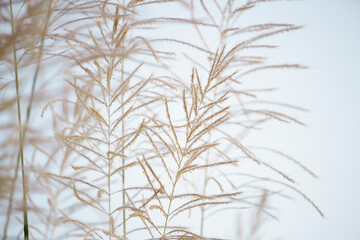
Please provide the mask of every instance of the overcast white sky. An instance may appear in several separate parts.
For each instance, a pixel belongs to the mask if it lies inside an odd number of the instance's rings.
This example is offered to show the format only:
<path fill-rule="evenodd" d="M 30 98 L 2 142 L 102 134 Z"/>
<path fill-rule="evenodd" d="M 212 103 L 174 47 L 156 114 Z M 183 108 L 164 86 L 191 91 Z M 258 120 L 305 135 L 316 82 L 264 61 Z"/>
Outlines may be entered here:
<path fill-rule="evenodd" d="M 319 180 L 298 183 L 301 187 L 320 207 L 324 211 L 326 218 L 322 219 L 316 215 L 315 211 L 300 201 L 283 203 L 281 218 L 282 223 L 273 231 L 277 231 L 287 239 L 325 239 L 329 240 L 346 239 L 360 239 L 359 217 L 360 211 L 360 158 L 360 35 L 360 0 L 306 0 L 301 2 L 294 2 L 276 10 L 278 15 L 293 22 L 306 24 L 305 28 L 285 39 L 282 51 L 284 59 L 296 59 L 300 62 L 310 67 L 310 69 L 297 74 L 291 82 L 283 85 L 288 101 L 306 107 L 312 111 L 302 119 L 309 125 L 307 129 L 290 130 L 289 137 L 294 136 L 293 141 L 285 148 L 319 175 Z M 279 144 L 286 144 L 284 140 L 278 139 Z"/>

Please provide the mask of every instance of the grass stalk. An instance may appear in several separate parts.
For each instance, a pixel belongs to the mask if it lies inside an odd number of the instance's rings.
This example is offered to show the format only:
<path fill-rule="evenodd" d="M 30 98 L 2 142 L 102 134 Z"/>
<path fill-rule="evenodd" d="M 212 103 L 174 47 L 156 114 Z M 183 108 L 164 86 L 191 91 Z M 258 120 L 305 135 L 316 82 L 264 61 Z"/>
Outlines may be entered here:
<path fill-rule="evenodd" d="M 122 157 L 122 168 L 123 166 L 122 175 L 122 205 L 125 206 L 126 201 L 125 184 L 125 167 L 124 169 L 125 163 L 125 158 L 124 147 L 122 143 L 122 153 L 121 151 Z M 123 235 L 126 240 L 126 212 L 125 208 L 123 208 L 122 213 L 123 211 Z M 121 62 L 121 81 L 123 84 L 124 78 L 124 58 Z M 124 137 L 125 133 L 125 126 L 124 119 L 122 122 L 121 137 Z M 124 99 L 124 95 L 121 95 L 121 105 L 123 105 Z M 122 115 L 124 115 L 124 105 L 121 110 L 122 111 Z M 124 8 L 123 9 L 123 14 L 124 16 L 126 12 Z M 125 6 L 125 0 L 123 0 L 123 6 Z M 125 20 L 123 20 L 123 25 L 125 24 Z M 124 46 L 122 46 L 122 49 L 124 49 Z"/>
<path fill-rule="evenodd" d="M 20 150 L 17 155 L 17 159 L 16 163 L 15 174 L 14 178 L 12 180 L 9 201 L 9 205 L 7 210 L 6 221 L 4 227 L 2 240 L 6 240 L 7 238 L 7 232 L 8 226 L 10 222 L 10 218 L 12 210 L 13 203 L 13 199 L 16 182 L 18 175 L 19 166 L 20 160 L 19 162 L 20 156 Z"/>
<path fill-rule="evenodd" d="M 122 175 L 122 205 L 125 206 L 126 202 L 125 183 L 125 155 L 123 147 L 124 147 L 122 143 L 122 152 L 121 150 L 122 158 L 122 168 L 123 166 Z M 126 212 L 124 207 L 122 211 L 123 213 L 123 233 L 125 240 L 126 238 Z M 122 127 L 121 131 L 122 133 L 122 137 L 125 136 L 125 124 L 123 119 L 122 123 Z M 123 80 L 123 76 L 124 70 L 123 66 L 124 64 L 122 62 L 122 82 Z M 122 105 L 124 101 L 124 97 L 122 94 L 121 99 L 121 103 Z M 122 107 L 122 115 L 124 115 L 124 107 Z"/>
<path fill-rule="evenodd" d="M 23 146 L 25 139 L 27 129 L 31 113 L 32 106 L 34 98 L 36 85 L 40 68 L 44 45 L 46 32 L 47 30 L 50 17 L 52 10 L 51 6 L 52 4 L 52 0 L 49 0 L 49 3 L 45 20 L 44 28 L 41 35 L 41 39 L 37 61 L 36 69 L 33 77 L 30 97 L 29 102 L 26 113 L 26 118 L 20 141 L 20 145 Z M 5 240 L 7 236 L 7 231 L 10 220 L 12 209 L 12 204 L 15 187 L 15 184 L 17 179 L 20 159 L 23 153 L 22 148 L 21 146 L 17 155 L 17 162 L 15 170 L 15 175 L 12 184 L 9 201 L 9 205 L 7 213 L 6 222 L 4 227 L 4 231 L 3 240 Z M 17 87 L 17 97 L 19 98 L 18 93 L 18 72 L 16 50 L 15 41 L 14 43 L 14 52 L 15 72 Z M 12 33 L 14 36 L 14 25 L 12 5 L 12 1 L 10 1 L 11 21 L 12 29 Z M 21 123 L 20 98 L 18 99 L 18 114 L 20 114 L 19 122 Z M 23 166 L 23 159 L 22 164 Z"/>
<path fill-rule="evenodd" d="M 204 218 L 205 213 L 205 209 L 203 205 L 201 208 L 201 215 L 200 232 L 200 236 L 203 236 L 204 232 L 204 224 L 205 216 Z M 204 174 L 204 179 L 203 190 L 202 195 L 206 195 L 207 179 L 208 174 L 208 170 L 206 167 Z M 206 164 L 208 164 L 208 159 L 207 162 Z"/>
<path fill-rule="evenodd" d="M 109 153 L 108 155 L 107 153 L 108 159 L 108 174 L 107 178 L 108 188 L 108 193 L 109 197 L 108 204 L 108 218 L 109 224 L 108 228 L 109 234 L 109 240 L 113 239 L 112 238 L 113 229 L 112 226 L 112 218 L 111 213 L 112 215 L 111 204 L 111 176 L 112 160 Z M 110 79 L 108 79 L 108 102 L 107 106 L 108 134 L 108 140 L 107 138 L 108 144 L 108 154 L 111 150 L 111 111 L 110 107 L 111 95 L 110 85 L 109 83 Z"/>
<path fill-rule="evenodd" d="M 27 240 L 29 239 L 28 215 L 27 210 L 26 183 L 25 174 L 25 170 L 23 154 L 23 134 L 21 114 L 21 108 L 19 88 L 19 87 L 18 64 L 16 47 L 16 42 L 14 39 L 13 46 L 13 53 L 15 73 L 15 82 L 16 92 L 17 110 L 19 126 L 19 153 L 21 164 L 22 179 L 23 195 L 23 204 L 24 232 L 24 239 Z M 12 0 L 10 0 L 10 4 L 11 24 L 11 28 L 13 37 L 15 38 L 15 33 L 14 18 L 12 4 Z"/>
<path fill-rule="evenodd" d="M 171 207 L 176 186 L 179 179 L 178 176 L 175 179 L 169 201 L 169 205 L 167 210 L 165 222 L 164 226 L 163 237 L 165 237 L 170 213 Z M 182 154 L 177 171 L 178 172 L 179 172 L 181 168 L 181 164 L 183 160 L 185 154 L 187 150 L 188 141 L 187 140 L 183 151 Z"/>

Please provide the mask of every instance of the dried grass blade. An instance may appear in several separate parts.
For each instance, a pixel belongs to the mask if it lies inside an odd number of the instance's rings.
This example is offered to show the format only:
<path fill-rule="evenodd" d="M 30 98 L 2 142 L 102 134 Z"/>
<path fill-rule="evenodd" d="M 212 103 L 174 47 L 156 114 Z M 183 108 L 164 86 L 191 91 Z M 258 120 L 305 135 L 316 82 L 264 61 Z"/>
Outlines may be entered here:
<path fill-rule="evenodd" d="M 117 172 L 125 170 L 134 166 L 138 163 L 135 162 L 131 162 L 133 163 L 126 164 L 125 166 L 122 166 L 114 170 L 110 175 L 111 176 Z"/>
<path fill-rule="evenodd" d="M 199 165 L 192 165 L 185 167 L 179 171 L 178 175 L 181 175 L 187 172 L 200 169 L 204 169 L 212 167 L 217 167 L 221 165 L 237 164 L 238 162 L 237 160 L 233 160 L 231 161 L 219 162 L 211 164 Z"/>
<path fill-rule="evenodd" d="M 94 171 L 101 173 L 105 175 L 107 175 L 102 169 L 98 169 L 93 167 L 87 166 L 81 166 L 71 165 L 72 168 L 76 171 L 80 170 L 81 171 L 89 170 Z"/>
<path fill-rule="evenodd" d="M 221 205 L 234 203 L 231 201 L 216 201 L 214 202 L 205 202 L 197 204 L 180 209 L 175 212 L 172 213 L 172 215 L 171 219 L 180 213 L 185 211 L 188 210 L 195 208 L 200 207 L 211 205 Z"/>
<path fill-rule="evenodd" d="M 81 202 L 86 205 L 88 205 L 96 209 L 105 214 L 106 214 L 106 213 L 105 209 L 101 208 L 100 208 L 101 206 L 100 204 L 100 207 L 94 205 L 94 204 L 91 203 L 87 201 L 81 197 L 80 197 L 74 184 L 73 185 L 73 189 L 75 197 Z"/>
<path fill-rule="evenodd" d="M 116 121 L 110 132 L 110 134 L 114 131 L 119 123 L 123 120 L 132 112 L 133 108 L 133 106 L 132 106 L 127 110 L 126 111 L 126 112 L 116 120 Z"/>
<path fill-rule="evenodd" d="M 155 143 L 149 134 L 145 131 L 145 133 L 147 137 L 152 144 L 155 150 L 160 158 L 163 165 L 172 183 L 174 183 L 173 179 L 172 178 L 168 167 L 167 166 L 167 165 L 160 151 Z"/>
<path fill-rule="evenodd" d="M 176 164 L 179 166 L 179 162 L 175 155 L 174 151 L 173 150 L 168 144 L 157 132 L 150 128 L 146 128 L 149 130 L 158 137 L 158 138 L 165 146 L 166 147 L 173 158 Z"/>
<path fill-rule="evenodd" d="M 166 96 L 165 99 L 165 108 L 167 116 L 170 126 L 172 132 L 175 139 L 176 143 L 177 146 L 179 151 L 182 152 L 181 146 L 180 146 L 176 132 L 173 124 L 172 123 L 171 117 L 169 111 L 168 102 Z"/>
<path fill-rule="evenodd" d="M 142 163 L 142 161 L 138 158 L 137 157 L 138 162 L 142 169 L 144 174 L 145 174 L 147 180 L 153 191 L 155 195 L 155 197 L 159 203 L 161 207 L 162 205 L 161 201 L 158 195 L 159 192 L 161 192 L 161 188 L 160 191 L 154 187 L 153 182 L 152 182 L 148 173 L 145 167 Z"/>

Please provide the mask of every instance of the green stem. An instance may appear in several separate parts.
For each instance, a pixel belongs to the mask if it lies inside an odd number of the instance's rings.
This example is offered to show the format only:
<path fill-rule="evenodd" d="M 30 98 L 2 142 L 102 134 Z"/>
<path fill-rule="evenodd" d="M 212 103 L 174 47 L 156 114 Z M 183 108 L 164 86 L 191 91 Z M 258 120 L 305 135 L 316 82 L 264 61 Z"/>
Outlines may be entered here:
<path fill-rule="evenodd" d="M 201 207 L 201 221 L 200 232 L 200 236 L 203 236 L 204 228 L 204 215 L 205 211 L 204 207 L 205 206 Z M 205 169 L 204 180 L 203 193 L 201 194 L 205 195 L 206 194 L 207 180 L 207 174 L 208 170 L 207 168 Z M 208 160 L 207 161 L 208 163 Z"/>
<path fill-rule="evenodd" d="M 122 175 L 122 205 L 125 206 L 126 201 L 125 186 L 125 168 L 124 170 L 125 162 L 124 152 L 123 145 L 122 143 L 122 153 L 121 151 L 122 157 L 122 168 L 123 166 Z M 123 211 L 123 234 L 125 240 L 126 238 L 126 212 L 125 208 L 123 208 L 122 213 Z M 125 81 L 124 80 L 124 58 L 121 63 L 121 82 Z M 123 119 L 122 124 L 122 138 L 125 134 L 125 124 Z M 124 100 L 124 96 L 122 93 L 121 98 L 121 104 L 123 104 Z M 122 115 L 124 115 L 124 105 L 122 108 Z M 124 8 L 125 6 L 125 0 L 123 0 L 123 6 Z M 125 16 L 125 9 L 123 8 L 123 13 Z M 125 20 L 123 20 L 123 24 L 125 24 Z M 124 46 L 122 46 L 122 49 L 124 49 Z"/>
<path fill-rule="evenodd" d="M 125 168 L 124 170 L 125 162 L 124 152 L 123 145 L 122 143 L 122 149 L 123 149 L 121 153 L 122 155 L 122 168 L 123 166 L 122 175 L 122 204 L 124 207 L 126 202 L 125 185 Z M 126 238 L 126 215 L 125 208 L 123 208 L 123 233 L 125 240 Z M 123 119 L 122 124 L 122 138 L 125 134 L 125 124 Z M 121 99 L 121 105 L 124 101 L 124 97 L 122 94 Z M 124 115 L 124 106 L 122 109 L 122 115 Z M 123 72 L 123 63 L 122 65 L 122 74 Z M 122 75 L 123 77 L 123 74 Z"/>
<path fill-rule="evenodd" d="M 33 78 L 31 91 L 29 103 L 28 108 L 27 106 L 26 118 L 22 135 L 21 142 L 24 143 L 26 134 L 31 112 L 33 100 L 34 99 L 36 83 L 38 78 L 38 74 L 40 69 L 40 63 L 43 52 L 44 43 L 45 39 L 45 35 L 47 30 L 50 17 L 52 10 L 51 11 L 52 0 L 49 0 L 49 3 L 43 31 L 41 36 L 41 40 L 38 57 L 36 69 Z M 15 170 L 15 174 L 14 178 L 12 182 L 12 186 L 9 201 L 9 205 L 7 213 L 6 223 L 4 227 L 4 231 L 3 240 L 7 239 L 7 231 L 10 220 L 10 216 L 12 211 L 12 204 L 14 191 L 15 187 L 15 183 L 18 175 L 19 164 L 21 155 L 21 151 L 20 149 L 17 155 L 17 164 Z M 17 69 L 17 59 L 16 61 L 14 60 L 16 63 L 15 69 L 16 67 L 15 74 L 17 75 L 18 70 Z M 10 3 L 10 7 L 11 13 L 12 15 L 12 3 Z M 17 57 L 15 52 L 14 59 L 18 58 Z M 12 27 L 13 25 L 13 17 L 12 19 Z M 14 30 L 13 29 L 12 33 L 14 34 Z M 16 47 L 13 48 L 16 49 Z"/>
<path fill-rule="evenodd" d="M 7 238 L 7 231 L 10 220 L 11 212 L 12 212 L 13 198 L 16 182 L 18 174 L 19 165 L 20 161 L 19 162 L 20 156 L 20 152 L 18 152 L 17 157 L 15 172 L 15 175 L 13 179 L 12 178 L 11 190 L 9 200 L 9 206 L 7 210 L 6 220 L 4 228 L 4 234 L 2 240 L 6 240 Z"/>
<path fill-rule="evenodd" d="M 16 49 L 16 40 L 14 40 L 13 49 L 13 53 L 15 72 L 15 84 L 16 90 L 17 108 L 19 127 L 19 142 L 21 166 L 22 177 L 23 195 L 23 201 L 24 223 L 24 239 L 27 240 L 29 239 L 28 216 L 27 215 L 27 206 L 26 187 L 25 172 L 24 168 L 25 168 L 24 164 L 23 153 L 23 134 L 22 129 L 21 110 L 20 97 L 19 88 L 19 84 L 18 67 Z M 12 33 L 12 34 L 15 39 L 14 19 L 12 5 L 12 0 L 10 0 L 11 25 Z"/>
<path fill-rule="evenodd" d="M 107 178 L 108 186 L 108 192 L 109 196 L 108 207 L 108 211 L 109 227 L 108 225 L 109 233 L 109 240 L 111 240 L 111 237 L 113 232 L 111 214 L 111 167 L 112 167 L 111 163 L 112 159 L 110 158 L 110 154 L 107 154 L 108 158 L 108 180 Z M 111 148 L 111 127 L 111 117 L 110 110 L 111 112 L 110 105 L 111 97 L 110 84 L 108 84 L 108 96 L 109 96 L 107 109 L 108 125 L 108 140 L 107 138 L 108 144 L 108 153 L 110 152 Z"/>

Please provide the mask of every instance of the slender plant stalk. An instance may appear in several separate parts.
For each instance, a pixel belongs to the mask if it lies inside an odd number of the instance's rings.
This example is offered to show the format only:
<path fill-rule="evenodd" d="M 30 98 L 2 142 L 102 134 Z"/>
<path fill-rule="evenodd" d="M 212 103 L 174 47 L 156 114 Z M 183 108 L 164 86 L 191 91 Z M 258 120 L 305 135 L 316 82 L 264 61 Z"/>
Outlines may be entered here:
<path fill-rule="evenodd" d="M 111 240 L 112 230 L 111 208 L 111 167 L 111 161 L 112 161 L 109 154 L 108 155 L 108 180 L 107 178 L 108 186 L 108 194 L 109 196 L 108 207 L 109 229 L 109 240 Z M 110 130 L 111 123 L 110 104 L 108 104 L 107 108 L 108 126 L 108 152 L 112 151 L 111 150 L 110 148 L 111 140 L 111 128 Z M 110 88 L 108 88 L 108 103 L 110 103 L 111 99 L 110 94 Z"/>
<path fill-rule="evenodd" d="M 51 7 L 52 3 L 52 0 L 49 0 L 49 3 L 43 31 L 42 30 L 41 40 L 37 62 L 36 69 L 33 77 L 32 84 L 31 92 L 26 114 L 26 118 L 20 142 L 24 143 L 31 112 L 33 102 L 35 93 L 35 89 L 38 77 L 38 74 L 40 70 L 40 64 L 43 53 L 46 32 L 47 30 L 50 17 L 52 11 Z M 22 155 L 21 148 L 17 156 L 17 164 L 15 170 L 15 174 L 14 178 L 12 182 L 12 186 L 9 201 L 10 201 L 9 206 L 7 213 L 7 218 L 6 223 L 4 227 L 4 233 L 3 240 L 5 240 L 7 236 L 7 230 L 9 223 L 12 210 L 12 204 L 14 191 L 15 187 L 15 183 L 18 175 L 17 173 L 19 168 L 19 162 Z M 12 34 L 14 34 L 13 24 L 13 20 L 12 1 L 10 1 L 12 28 Z M 15 70 L 16 78 L 18 73 L 17 65 L 17 60 L 13 60 L 16 62 L 15 66 Z M 14 59 L 17 59 L 16 54 L 15 41 L 14 44 Z"/>
<path fill-rule="evenodd" d="M 203 205 L 201 208 L 201 219 L 200 232 L 200 236 L 203 236 L 204 232 L 204 220 L 205 208 Z M 208 170 L 206 167 L 204 174 L 204 179 L 203 190 L 202 195 L 206 195 L 207 179 L 208 174 Z M 205 164 L 208 164 L 208 156 L 207 159 L 207 163 Z"/>
<path fill-rule="evenodd" d="M 24 224 L 24 239 L 27 240 L 29 239 L 29 232 L 28 223 L 27 208 L 26 187 L 25 172 L 24 168 L 23 149 L 23 134 L 22 130 L 21 109 L 19 87 L 18 67 L 16 49 L 16 42 L 14 39 L 13 48 L 13 53 L 15 72 L 15 82 L 16 92 L 17 104 L 17 108 L 19 127 L 19 145 L 20 151 L 19 149 L 20 155 L 22 176 L 23 196 L 23 202 Z M 14 19 L 12 5 L 12 0 L 10 0 L 11 25 L 12 33 L 15 39 Z"/>
<path fill-rule="evenodd" d="M 109 62 L 110 66 L 108 69 L 107 80 L 108 101 L 107 99 L 107 111 L 108 131 L 108 137 L 107 141 L 108 149 L 107 148 L 108 153 L 111 152 L 111 103 L 111 80 L 113 72 L 114 66 L 114 58 L 113 56 Z M 111 240 L 114 231 L 113 226 L 112 214 L 111 203 L 111 194 L 112 196 L 111 189 L 111 175 L 112 163 L 112 159 L 109 154 L 107 154 L 108 158 L 108 192 L 109 196 L 108 207 L 108 216 L 109 224 L 108 228 L 109 234 L 109 240 Z"/>
<path fill-rule="evenodd" d="M 125 186 L 125 167 L 124 169 L 125 163 L 125 158 L 124 147 L 122 143 L 122 153 L 121 151 L 122 157 L 122 168 L 123 166 L 122 175 L 122 205 L 125 206 L 126 201 Z M 126 213 L 125 208 L 123 208 L 122 213 L 123 211 L 123 233 L 125 240 L 126 238 Z M 124 80 L 124 58 L 121 62 L 121 82 L 125 81 Z M 121 133 L 122 131 L 122 136 L 120 137 L 124 137 L 125 133 L 125 122 L 124 124 L 125 118 L 122 122 L 122 128 Z M 123 105 L 124 99 L 124 95 L 121 95 L 121 105 Z M 124 105 L 121 110 L 122 111 L 122 115 L 124 115 Z M 126 13 L 124 7 L 123 9 L 123 16 Z M 123 0 L 123 6 L 125 6 L 125 0 Z M 123 17 L 123 26 L 125 23 L 125 21 Z M 122 47 L 121 45 L 122 49 L 124 49 L 123 45 Z"/>
<path fill-rule="evenodd" d="M 7 210 L 6 220 L 3 232 L 3 236 L 2 240 L 6 240 L 7 238 L 7 232 L 8 226 L 10 222 L 10 218 L 12 210 L 13 200 L 14 193 L 16 182 L 18 175 L 18 171 L 20 163 L 19 158 L 20 160 L 20 152 L 18 152 L 17 157 L 15 172 L 15 175 L 13 179 L 12 178 L 11 190 L 9 200 L 9 206 Z"/>
<path fill-rule="evenodd" d="M 203 205 L 201 208 L 201 214 L 200 231 L 200 236 L 203 236 L 204 234 L 204 230 L 205 212 L 205 208 Z M 202 195 L 205 196 L 206 194 L 206 190 L 208 182 L 208 168 L 205 168 L 204 173 L 204 177 L 203 190 Z M 207 152 L 206 160 L 206 164 L 210 163 L 209 162 L 209 152 Z M 210 134 L 210 139 L 211 137 L 211 132 Z"/>
<path fill-rule="evenodd" d="M 175 179 L 170 197 L 169 205 L 167 211 L 165 222 L 163 234 L 163 237 L 165 237 L 167 227 L 168 223 L 169 216 L 170 214 L 171 206 L 173 199 L 173 198 L 175 191 L 176 186 L 179 179 L 177 176 Z M 178 173 L 181 168 L 181 164 L 183 160 L 185 154 L 187 150 L 188 141 L 187 140 L 183 151 L 182 154 L 177 171 Z"/>
<path fill-rule="evenodd" d="M 122 204 L 124 207 L 126 203 L 125 184 L 125 157 L 124 153 L 123 144 L 122 145 L 122 152 L 121 150 L 122 158 L 122 168 L 123 166 L 122 175 Z M 126 238 L 126 215 L 125 208 L 123 208 L 123 233 L 125 240 Z M 122 138 L 125 134 L 125 124 L 123 119 L 122 124 Z M 122 70 L 121 68 L 122 76 L 122 83 L 123 81 L 124 65 L 122 61 Z M 124 97 L 122 94 L 121 99 L 121 103 L 122 105 L 124 101 Z M 122 107 L 122 115 L 124 115 L 124 107 Z"/>

